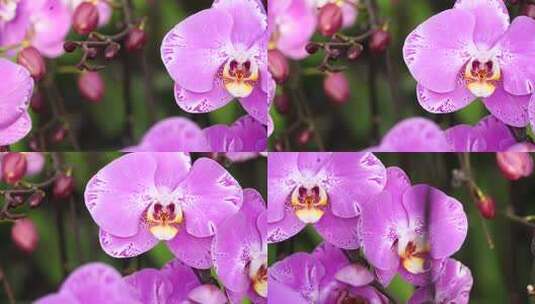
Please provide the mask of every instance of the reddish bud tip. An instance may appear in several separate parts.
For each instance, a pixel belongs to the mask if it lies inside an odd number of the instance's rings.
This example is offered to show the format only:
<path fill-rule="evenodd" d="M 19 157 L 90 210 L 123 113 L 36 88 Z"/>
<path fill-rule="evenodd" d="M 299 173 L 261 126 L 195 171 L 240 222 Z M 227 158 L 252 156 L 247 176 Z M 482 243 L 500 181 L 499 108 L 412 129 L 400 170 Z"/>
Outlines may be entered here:
<path fill-rule="evenodd" d="M 98 54 L 98 50 L 95 48 L 88 48 L 86 52 L 87 52 L 87 58 L 90 59 L 94 59 L 96 58 Z"/>
<path fill-rule="evenodd" d="M 274 101 L 274 105 L 277 111 L 282 114 L 286 114 L 289 113 L 290 109 L 290 101 L 287 95 L 283 93 L 279 95 L 277 95 L 275 96 Z"/>
<path fill-rule="evenodd" d="M 97 103 L 101 101 L 103 97 L 105 90 L 105 85 L 103 80 L 98 72 L 83 72 L 78 79 L 78 88 L 82 97 L 91 102 Z"/>
<path fill-rule="evenodd" d="M 59 143 L 63 141 L 67 135 L 68 131 L 68 130 L 64 125 L 60 125 L 55 129 L 53 131 L 50 135 L 50 141 L 54 143 Z"/>
<path fill-rule="evenodd" d="M 23 49 L 19 52 L 17 59 L 17 63 L 25 67 L 30 73 L 33 78 L 38 82 L 46 73 L 46 65 L 44 59 L 38 50 L 31 46 Z"/>
<path fill-rule="evenodd" d="M 104 52 L 104 56 L 106 60 L 110 60 L 114 59 L 117 55 L 120 49 L 120 44 L 116 43 L 111 43 L 106 47 Z"/>
<path fill-rule="evenodd" d="M 344 73 L 330 73 L 325 77 L 324 81 L 323 86 L 325 93 L 329 99 L 331 101 L 336 104 L 345 104 L 349 100 L 350 96 L 350 90 L 349 83 Z"/>
<path fill-rule="evenodd" d="M 386 50 L 390 43 L 391 38 L 389 32 L 386 31 L 382 29 L 378 29 L 380 30 L 377 30 L 371 35 L 369 43 L 369 47 L 371 51 L 372 52 L 378 54 L 383 52 Z"/>
<path fill-rule="evenodd" d="M 6 183 L 11 184 L 15 184 L 21 180 L 26 173 L 27 167 L 27 161 L 26 156 L 22 153 L 14 152 L 10 152 L 5 154 L 1 160 L 2 178 Z"/>
<path fill-rule="evenodd" d="M 78 34 L 82 35 L 86 35 L 90 33 L 96 29 L 98 25 L 99 21 L 99 15 L 98 8 L 93 3 L 89 2 L 83 2 L 77 6 L 73 14 L 72 19 L 72 25 L 74 29 Z"/>
<path fill-rule="evenodd" d="M 28 198 L 28 204 L 30 208 L 35 208 L 39 206 L 42 202 L 45 196 L 45 192 L 39 190 L 35 192 Z"/>
<path fill-rule="evenodd" d="M 513 181 L 531 175 L 533 171 L 533 159 L 529 153 L 517 152 L 501 152 L 496 154 L 497 163 L 503 175 L 508 179 Z"/>
<path fill-rule="evenodd" d="M 346 55 L 349 61 L 350 60 L 355 60 L 359 58 L 363 50 L 363 46 L 361 44 L 357 44 L 352 46 L 347 50 L 347 51 Z"/>
<path fill-rule="evenodd" d="M 330 36 L 334 35 L 338 31 L 339 31 L 342 26 L 343 22 L 343 14 L 341 8 L 337 4 L 329 3 L 320 8 L 318 16 L 318 25 L 320 33 L 325 36 Z"/>
<path fill-rule="evenodd" d="M 125 41 L 125 46 L 127 51 L 130 52 L 134 52 L 139 50 L 143 48 L 147 41 L 147 36 L 145 32 L 141 29 L 137 28 L 133 28 L 128 34 Z"/>
<path fill-rule="evenodd" d="M 305 50 L 310 54 L 314 54 L 320 49 L 320 45 L 316 43 L 312 42 L 310 42 L 305 46 Z"/>
<path fill-rule="evenodd" d="M 298 133 L 297 136 L 296 140 L 299 145 L 305 145 L 309 142 L 312 137 L 313 134 L 311 130 L 309 129 L 305 129 Z"/>
<path fill-rule="evenodd" d="M 287 58 L 278 50 L 268 50 L 268 68 L 273 78 L 277 84 L 281 84 L 285 83 L 288 78 L 289 74 L 289 66 Z"/>
<path fill-rule="evenodd" d="M 281 152 L 285 150 L 284 144 L 281 140 L 277 140 L 274 145 L 274 148 L 276 152 Z"/>
<path fill-rule="evenodd" d="M 494 200 L 489 196 L 483 195 L 477 204 L 477 206 L 482 216 L 487 219 L 491 219 L 495 218 L 496 214 L 496 209 Z"/>
<path fill-rule="evenodd" d="M 57 178 L 54 183 L 53 188 L 53 196 L 58 199 L 65 199 L 70 197 L 73 191 L 74 187 L 74 180 L 72 176 L 66 174 L 62 174 L 57 177 Z"/>
<path fill-rule="evenodd" d="M 39 113 L 43 113 L 45 109 L 45 104 L 44 99 L 41 93 L 40 93 L 37 89 L 32 96 L 30 103 L 30 106 L 34 112 Z"/>
<path fill-rule="evenodd" d="M 33 252 L 37 248 L 39 237 L 37 229 L 35 225 L 31 220 L 27 218 L 23 218 L 16 221 L 12 228 L 11 232 L 11 236 L 13 241 L 17 247 L 22 251 L 29 254 Z"/>
<path fill-rule="evenodd" d="M 66 41 L 63 46 L 65 52 L 70 53 L 74 52 L 77 48 L 78 46 L 75 42 L 71 41 Z"/>

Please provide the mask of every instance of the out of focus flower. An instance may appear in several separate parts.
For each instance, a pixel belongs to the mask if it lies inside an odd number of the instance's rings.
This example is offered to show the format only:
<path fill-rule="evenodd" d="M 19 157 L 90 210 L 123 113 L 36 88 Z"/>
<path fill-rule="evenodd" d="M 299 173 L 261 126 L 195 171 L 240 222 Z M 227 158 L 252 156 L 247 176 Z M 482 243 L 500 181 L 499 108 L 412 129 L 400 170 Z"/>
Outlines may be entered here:
<path fill-rule="evenodd" d="M 440 266 L 444 260 L 459 250 L 466 237 L 468 225 L 467 218 L 461 203 L 437 189 L 424 184 L 412 186 L 408 177 L 402 170 L 396 167 L 389 167 L 387 171 L 387 183 L 384 191 L 365 204 L 361 204 L 361 220 L 360 233 L 363 251 L 367 259 L 375 268 L 380 281 L 386 286 L 398 271 L 403 278 L 416 285 L 426 285 L 432 283 L 435 279 L 433 269 Z"/>
<path fill-rule="evenodd" d="M 83 98 L 91 102 L 97 103 L 101 101 L 105 93 L 105 84 L 99 72 L 93 71 L 84 71 L 79 77 L 77 82 L 79 91 Z"/>
<path fill-rule="evenodd" d="M 142 29 L 138 28 L 133 28 L 128 34 L 126 38 L 125 43 L 126 50 L 130 52 L 134 52 L 139 50 L 143 48 L 147 41 L 147 36 L 146 32 Z"/>
<path fill-rule="evenodd" d="M 31 219 L 27 218 L 16 220 L 12 228 L 11 233 L 12 240 L 19 249 L 27 253 L 31 253 L 37 248 L 39 240 L 38 232 L 35 225 Z"/>
<path fill-rule="evenodd" d="M 112 267 L 102 263 L 94 262 L 81 266 L 71 273 L 67 279 L 62 284 L 58 292 L 43 297 L 34 302 L 37 304 L 89 304 L 96 303 L 109 304 L 126 303 L 139 304 L 143 303 L 141 300 L 138 292 L 123 280 L 120 273 Z"/>
<path fill-rule="evenodd" d="M 112 8 L 107 0 L 62 0 L 62 2 L 66 4 L 72 13 L 73 13 L 80 4 L 88 2 L 96 6 L 98 13 L 98 26 L 103 26 L 109 23 L 112 15 Z"/>
<path fill-rule="evenodd" d="M 506 124 L 517 127 L 524 127 L 529 123 L 528 108 L 535 83 L 535 71 L 530 68 L 535 45 L 531 42 L 535 32 L 535 20 L 524 16 L 516 17 L 511 24 L 506 6 L 502 0 L 457 0 L 453 8 L 433 16 L 417 27 L 406 39 L 403 49 L 404 58 L 409 70 L 418 83 L 417 94 L 421 106 L 431 113 L 447 113 L 456 111 L 468 105 L 477 98 L 481 98 L 486 107 L 493 115 Z"/>
<path fill-rule="evenodd" d="M 342 14 L 342 24 L 344 28 L 351 27 L 356 21 L 358 14 L 358 10 L 359 0 L 307 0 L 310 6 L 314 8 L 319 12 L 321 8 L 328 4 L 335 4 L 341 8 Z"/>
<path fill-rule="evenodd" d="M 166 241 L 169 248 L 178 259 L 190 266 L 198 268 L 210 268 L 212 263 L 210 250 L 212 238 L 220 223 L 228 217 L 238 212 L 242 203 L 243 195 L 240 185 L 228 172 L 215 161 L 205 158 L 198 159 L 192 166 L 189 156 L 183 153 L 143 153 L 139 152 L 125 155 L 111 162 L 90 179 L 85 190 L 85 203 L 93 219 L 100 227 L 100 242 L 103 250 L 111 256 L 120 258 L 136 256 L 149 250 L 160 241 Z"/>
<path fill-rule="evenodd" d="M 295 59 L 301 59 L 309 55 L 305 49 L 316 28 L 317 21 L 315 9 L 309 6 L 306 0 L 272 0 L 268 2 L 268 11 L 270 40 L 268 48 L 271 50 L 276 49 L 290 58 Z"/>
<path fill-rule="evenodd" d="M 2 156 L 1 165 L 1 174 L 3 181 L 9 184 L 13 185 L 19 182 L 25 174 L 27 169 L 27 162 L 26 158 L 24 154 L 19 152 L 9 152 Z"/>
<path fill-rule="evenodd" d="M 291 303 L 312 303 L 324 304 L 345 303 L 388 303 L 387 299 L 373 287 L 369 285 L 375 278 L 364 265 L 350 263 L 342 250 L 324 242 L 316 248 L 312 254 L 304 253 L 295 253 L 272 265 L 269 269 L 269 300 L 275 303 L 290 303 L 285 301 L 295 298 Z"/>
<path fill-rule="evenodd" d="M 97 6 L 91 2 L 81 2 L 75 9 L 72 18 L 72 27 L 78 34 L 83 35 L 87 35 L 92 32 L 97 28 L 99 21 L 99 12 Z"/>
<path fill-rule="evenodd" d="M 319 9 L 318 18 L 318 28 L 320 33 L 325 36 L 331 36 L 338 32 L 342 26 L 343 18 L 342 11 L 340 7 L 336 4 L 332 3 L 328 3 L 324 5 Z"/>
<path fill-rule="evenodd" d="M 470 270 L 460 262 L 450 258 L 446 260 L 443 267 L 440 271 L 441 272 L 436 281 L 433 285 L 418 287 L 409 300 L 409 304 L 442 303 L 448 303 L 465 304 L 469 303 L 470 292 L 473 285 L 473 279 Z"/>
<path fill-rule="evenodd" d="M 0 58 L 0 71 L 2 71 L 0 78 L 0 114 L 0 146 L 10 145 L 18 141 L 27 135 L 31 129 L 31 119 L 28 113 L 28 108 L 33 89 L 34 83 L 28 70 L 23 67 L 8 60 Z"/>
<path fill-rule="evenodd" d="M 268 84 L 271 78 L 268 73 L 267 62 L 267 17 L 264 9 L 260 2 L 255 0 L 238 0 L 226 1 L 216 0 L 211 7 L 186 18 L 172 29 L 164 38 L 161 48 L 161 55 L 165 66 L 171 77 L 175 82 L 175 98 L 178 104 L 183 110 L 193 113 L 203 113 L 210 112 L 222 107 L 235 98 L 239 99 L 241 104 L 248 114 L 267 126 Z"/>
<path fill-rule="evenodd" d="M 379 29 L 375 31 L 374 31 L 370 38 L 369 43 L 369 47 L 371 51 L 372 52 L 377 54 L 382 53 L 388 48 L 391 39 L 390 34 L 387 29 Z"/>
<path fill-rule="evenodd" d="M 25 67 L 30 73 L 33 78 L 38 82 L 46 73 L 46 65 L 44 59 L 36 48 L 31 46 L 23 49 L 19 52 L 17 59 L 17 63 Z"/>
<path fill-rule="evenodd" d="M 125 282 L 138 292 L 141 302 L 145 304 L 161 304 L 184 303 L 202 303 L 221 304 L 226 303 L 226 298 L 222 291 L 212 285 L 201 285 L 201 283 L 191 268 L 177 260 L 173 260 L 166 265 L 160 270 L 150 268 L 146 268 L 136 272 L 124 278 Z"/>
<path fill-rule="evenodd" d="M 532 157 L 529 153 L 521 152 L 501 152 L 496 154 L 497 162 L 498 166 L 505 177 L 510 180 L 517 180 L 523 177 L 527 177 L 533 173 L 533 161 Z"/>
<path fill-rule="evenodd" d="M 65 174 L 63 173 L 58 176 L 54 182 L 53 187 L 53 194 L 55 198 L 60 199 L 66 199 L 70 197 L 71 196 L 74 189 L 74 180 L 73 176 L 69 173 L 70 174 Z"/>
<path fill-rule="evenodd" d="M 24 158 L 25 165 L 25 169 L 23 173 L 24 176 L 32 176 L 40 173 L 44 166 L 45 160 L 43 154 L 39 152 L 21 152 L 17 153 L 13 153 L 19 155 Z M 0 164 L 3 163 L 3 160 L 6 155 L 12 153 L 6 152 L 0 152 Z M 0 170 L 0 179 L 3 175 L 3 170 Z M 8 166 L 11 167 L 11 165 Z"/>
<path fill-rule="evenodd" d="M 386 183 L 386 171 L 380 160 L 370 153 L 281 153 L 269 155 L 268 170 L 268 241 L 272 243 L 286 240 L 300 231 L 308 224 L 313 224 L 321 236 L 328 242 L 339 247 L 347 249 L 355 249 L 360 246 L 357 228 L 360 221 L 359 206 L 381 191 Z"/>
<path fill-rule="evenodd" d="M 325 78 L 323 84 L 323 88 L 327 96 L 333 103 L 338 104 L 345 104 L 350 98 L 350 91 L 349 82 L 344 73 L 340 72 L 338 73 L 329 73 Z"/>
<path fill-rule="evenodd" d="M 54 58 L 63 54 L 63 43 L 71 25 L 70 14 L 67 7 L 59 0 L 8 0 L 0 3 L 0 46 L 19 46 L 23 47 L 34 46 L 44 57 Z"/>
<path fill-rule="evenodd" d="M 274 80 L 279 84 L 284 84 L 288 78 L 289 74 L 289 65 L 288 61 L 284 55 L 280 51 L 276 50 L 268 50 L 268 65 L 269 71 Z"/>

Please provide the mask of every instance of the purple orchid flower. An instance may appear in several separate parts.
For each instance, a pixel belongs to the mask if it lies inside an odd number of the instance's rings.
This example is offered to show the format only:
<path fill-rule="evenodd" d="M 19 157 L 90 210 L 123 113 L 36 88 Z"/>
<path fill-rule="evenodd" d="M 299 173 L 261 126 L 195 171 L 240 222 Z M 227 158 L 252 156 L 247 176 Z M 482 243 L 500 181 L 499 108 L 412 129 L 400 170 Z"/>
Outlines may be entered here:
<path fill-rule="evenodd" d="M 483 118 L 479 123 L 474 126 L 464 125 L 458 125 L 450 128 L 445 131 L 445 134 L 452 150 L 458 152 L 468 151 L 473 152 L 497 152 L 506 151 L 511 147 L 517 143 L 516 139 L 508 127 L 494 116 L 489 115 L 489 116 Z"/>
<path fill-rule="evenodd" d="M 65 38 L 70 28 L 71 22 L 70 12 L 67 7 L 59 0 L 8 0 L 0 2 L 0 46 L 15 46 L 19 45 L 30 46 L 34 46 L 43 55 L 47 57 L 54 58 L 59 56 L 64 53 L 63 44 Z"/>
<path fill-rule="evenodd" d="M 461 203 L 437 189 L 424 184 L 412 186 L 408 177 L 400 168 L 390 166 L 387 170 L 387 182 L 384 191 L 365 204 L 361 204 L 361 220 L 360 231 L 363 251 L 368 260 L 375 268 L 380 282 L 386 286 L 397 272 L 408 281 L 416 285 L 427 285 L 435 280 L 433 268 L 440 266 L 444 260 L 460 249 L 467 235 L 467 218 Z"/>
<path fill-rule="evenodd" d="M 103 250 L 111 256 L 120 258 L 136 256 L 149 250 L 160 241 L 166 241 L 168 246 L 178 259 L 192 267 L 199 268 L 208 268 L 212 265 L 210 249 L 213 236 L 218 225 L 229 216 L 238 212 L 242 202 L 242 189 L 235 179 L 215 161 L 205 158 L 198 159 L 192 166 L 189 155 L 182 153 L 144 153 L 140 152 L 125 155 L 115 160 L 103 168 L 88 182 L 85 192 L 85 203 L 93 219 L 100 228 L 100 242 Z"/>
<path fill-rule="evenodd" d="M 98 23 L 100 27 L 104 26 L 109 23 L 113 12 L 112 8 L 107 0 L 61 0 L 66 5 L 67 5 L 72 14 L 79 5 L 84 2 L 90 2 L 96 5 L 99 15 L 99 23 Z"/>
<path fill-rule="evenodd" d="M 277 49 L 286 56 L 293 59 L 303 59 L 309 55 L 305 49 L 316 29 L 317 18 L 315 9 L 305 0 L 273 0 L 268 2 L 268 13 L 269 23 L 268 25 L 270 34 L 269 49 Z"/>
<path fill-rule="evenodd" d="M 437 281 L 431 286 L 418 287 L 409 300 L 408 304 L 440 303 L 448 303 L 465 304 L 469 303 L 469 296 L 473 283 L 473 279 L 470 270 L 461 263 L 453 259 L 449 259 L 445 262 Z"/>
<path fill-rule="evenodd" d="M 516 17 L 511 24 L 507 9 L 502 0 L 457 0 L 453 8 L 442 12 L 430 18 L 416 28 L 406 39 L 403 51 L 405 61 L 411 73 L 418 83 L 417 94 L 420 105 L 431 113 L 446 113 L 453 112 L 465 107 L 477 98 L 482 98 L 487 109 L 495 116 L 506 124 L 517 127 L 522 127 L 528 124 L 528 105 L 535 86 L 535 70 L 531 68 L 532 55 L 535 50 L 535 45 L 532 38 L 535 34 L 535 21 L 525 16 Z"/>
<path fill-rule="evenodd" d="M 235 302 L 240 304 L 242 299 L 245 295 L 255 303 L 266 303 L 268 289 L 267 274 L 267 255 L 266 222 L 267 213 L 265 203 L 260 194 L 255 189 L 244 189 L 244 201 L 240 212 L 230 217 L 220 225 L 214 239 L 212 248 L 213 262 L 218 276 L 227 290 L 234 294 Z"/>
<path fill-rule="evenodd" d="M 174 260 L 166 265 L 160 270 L 147 268 L 134 273 L 124 278 L 127 284 L 139 292 L 142 303 L 147 304 L 198 303 L 223 304 L 227 302 L 224 293 L 216 287 L 212 285 L 202 285 L 198 278 L 191 268 L 177 260 Z"/>
<path fill-rule="evenodd" d="M 89 304 L 93 303 L 112 304 L 128 303 L 137 304 L 141 304 L 138 292 L 125 283 L 120 273 L 112 267 L 102 263 L 90 263 L 77 268 L 63 283 L 58 293 L 48 295 L 37 300 L 35 304 Z"/>
<path fill-rule="evenodd" d="M 33 89 L 34 82 L 29 72 L 25 68 L 6 59 L 0 58 L 0 71 L 2 71 L 2 77 L 0 83 L 0 146 L 10 145 L 18 141 L 24 137 L 30 132 L 32 125 L 31 119 L 28 110 L 29 103 Z"/>
<path fill-rule="evenodd" d="M 269 301 L 275 303 L 285 303 L 285 298 L 289 296 L 297 299 L 296 303 L 315 303 L 322 304 L 357 303 L 384 304 L 388 303 L 388 299 L 369 284 L 374 281 L 374 277 L 365 266 L 351 263 L 340 249 L 324 242 L 315 249 L 312 254 L 304 253 L 295 253 L 272 265 L 269 269 Z"/>
<path fill-rule="evenodd" d="M 222 107 L 235 98 L 239 99 L 241 104 L 248 113 L 263 124 L 267 125 L 267 92 L 269 79 L 267 69 L 267 16 L 261 3 L 257 0 L 216 0 L 211 8 L 192 15 L 181 22 L 166 35 L 162 43 L 161 52 L 162 59 L 169 73 L 175 82 L 175 96 L 177 103 L 183 110 L 193 113 L 203 113 L 212 111 Z"/>
<path fill-rule="evenodd" d="M 479 123 L 474 126 L 463 124 L 452 127 L 444 131 L 439 128 L 441 127 L 431 120 L 419 117 L 409 118 L 399 122 L 383 136 L 380 145 L 366 149 L 366 151 L 375 152 L 499 152 L 507 150 L 516 143 L 516 139 L 506 125 L 490 114 L 489 116 L 483 118 Z"/>
<path fill-rule="evenodd" d="M 358 14 L 358 10 L 359 0 L 307 0 L 310 5 L 318 10 L 325 5 L 329 3 L 333 3 L 338 5 L 341 9 L 343 18 L 342 24 L 344 28 L 350 27 L 356 22 Z"/>
<path fill-rule="evenodd" d="M 360 205 L 382 190 L 386 182 L 386 170 L 380 160 L 370 153 L 282 153 L 269 154 L 268 165 L 268 241 L 271 243 L 285 240 L 296 234 L 308 224 L 313 224 L 321 236 L 330 243 L 339 247 L 347 249 L 356 249 L 360 245 L 357 227 L 360 220 L 358 209 Z"/>
<path fill-rule="evenodd" d="M 146 132 L 138 146 L 128 147 L 123 150 L 130 152 L 139 152 L 143 151 L 164 152 L 186 151 L 193 152 L 240 152 L 245 151 L 257 154 L 267 149 L 267 142 L 266 127 L 250 116 L 246 115 L 237 120 L 232 125 L 228 126 L 222 124 L 214 125 L 203 130 L 194 122 L 184 117 L 174 117 L 165 119 L 157 123 Z"/>

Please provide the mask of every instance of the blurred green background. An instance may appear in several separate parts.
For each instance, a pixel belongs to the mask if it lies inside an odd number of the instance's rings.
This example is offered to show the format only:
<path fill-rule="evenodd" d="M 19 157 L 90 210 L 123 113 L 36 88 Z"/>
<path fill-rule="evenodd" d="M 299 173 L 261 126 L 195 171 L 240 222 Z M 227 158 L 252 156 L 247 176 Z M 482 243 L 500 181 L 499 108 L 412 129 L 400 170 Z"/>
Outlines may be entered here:
<path fill-rule="evenodd" d="M 482 219 L 464 184 L 457 188 L 452 185 L 452 171 L 460 168 L 457 154 L 422 153 L 381 153 L 376 155 L 387 166 L 398 166 L 408 174 L 413 184 L 424 183 L 434 186 L 460 201 L 463 205 L 469 221 L 468 236 L 461 249 L 453 257 L 469 267 L 474 279 L 474 286 L 471 293 L 470 303 L 535 303 L 534 299 L 528 300 L 526 289 L 527 285 L 535 283 L 535 259 L 530 249 L 534 231 L 509 220 L 504 215 L 506 208 L 514 206 L 517 215 L 525 216 L 535 214 L 535 205 L 531 203 L 535 198 L 535 175 L 511 183 L 503 177 L 496 164 L 495 154 L 485 153 L 472 153 L 471 158 L 473 174 L 477 185 L 488 195 L 495 199 L 497 214 L 495 220 L 484 220 L 495 248 L 490 249 L 482 223 Z M 283 242 L 270 246 L 269 251 L 270 264 L 285 257 L 292 252 L 301 251 L 311 252 L 322 240 L 312 227 L 308 227 L 295 237 Z M 414 288 L 397 276 L 388 288 L 400 303 L 406 303 Z"/>
<path fill-rule="evenodd" d="M 134 17 L 140 19 L 146 16 L 145 29 L 148 35 L 148 40 L 143 51 L 127 54 L 128 74 L 131 78 L 131 100 L 127 100 L 132 105 L 134 121 L 134 139 L 133 143 L 126 135 L 125 120 L 125 101 L 123 97 L 123 83 L 125 52 L 121 51 L 118 57 L 109 63 L 99 59 L 93 64 L 105 64 L 106 68 L 100 72 L 106 84 L 104 99 L 98 104 L 88 102 L 80 96 L 77 86 L 78 72 L 73 69 L 83 54 L 79 50 L 48 61 L 48 73 L 52 74 L 63 99 L 67 113 L 66 117 L 72 132 L 79 143 L 81 151 L 111 151 L 120 149 L 138 142 L 143 134 L 156 122 L 166 117 L 185 116 L 195 121 L 203 128 L 219 123 L 229 124 L 246 113 L 237 102 L 231 102 L 219 110 L 206 114 L 190 114 L 183 111 L 176 104 L 173 91 L 173 82 L 161 61 L 160 52 L 161 42 L 165 34 L 186 17 L 211 6 L 213 1 L 209 0 L 181 1 L 133 0 L 134 8 Z M 108 25 L 98 31 L 105 34 L 116 34 L 122 29 L 121 20 L 121 9 L 114 11 L 113 17 Z M 48 114 L 38 114 L 31 111 L 33 123 L 32 135 L 51 119 Z M 61 144 L 47 144 L 45 151 L 71 151 L 75 150 L 67 137 Z M 22 141 L 12 147 L 13 150 L 28 151 L 29 135 Z M 68 40 L 84 40 L 71 31 Z M 47 107 L 50 113 L 50 101 L 47 99 Z"/>
<path fill-rule="evenodd" d="M 370 74 L 375 73 L 377 101 L 379 116 L 379 129 L 381 137 L 400 120 L 415 116 L 422 116 L 432 119 L 444 129 L 460 123 L 474 124 L 489 113 L 481 102 L 477 101 L 458 112 L 439 115 L 428 113 L 418 103 L 416 96 L 416 82 L 410 74 L 403 60 L 402 49 L 406 36 L 418 25 L 436 13 L 452 7 L 455 1 L 435 0 L 377 0 L 379 18 L 387 24 L 392 39 L 387 52 L 377 55 L 371 55 L 364 42 L 364 51 L 356 61 L 338 60 L 336 64 L 346 66 L 344 73 L 349 80 L 351 93 L 350 101 L 342 105 L 330 102 L 324 92 L 323 87 L 324 74 L 318 71 L 317 67 L 325 54 L 321 51 L 302 60 L 291 62 L 290 79 L 285 85 L 277 87 L 277 94 L 285 93 L 290 99 L 291 113 L 282 115 L 272 106 L 271 113 L 275 123 L 275 132 L 270 139 L 272 148 L 279 142 L 285 142 L 289 139 L 290 145 L 284 148 L 289 151 L 318 150 L 318 143 L 312 138 L 306 145 L 299 144 L 296 139 L 305 126 L 296 129 L 288 130 L 297 120 L 296 111 L 298 106 L 294 96 L 301 91 L 304 95 L 304 99 L 312 111 L 316 130 L 322 139 L 326 151 L 356 151 L 377 144 L 378 140 L 372 136 L 370 106 Z M 367 31 L 369 23 L 369 17 L 363 1 L 360 1 L 361 6 L 356 24 L 352 27 L 341 32 L 351 36 L 357 36 Z M 511 17 L 519 15 L 520 5 L 508 5 Z M 319 42 L 328 40 L 317 33 L 311 40 Z"/>
<path fill-rule="evenodd" d="M 101 261 L 113 266 L 124 274 L 133 272 L 137 269 L 148 267 L 159 268 L 174 258 L 163 242 L 148 252 L 136 258 L 116 259 L 109 256 L 101 249 L 98 238 L 98 227 L 91 218 L 85 206 L 83 195 L 87 181 L 99 170 L 112 160 L 120 156 L 120 153 L 73 153 L 60 153 L 66 166 L 71 166 L 76 186 L 72 205 L 68 200 L 52 200 L 51 190 L 47 192 L 47 196 L 38 209 L 29 209 L 23 206 L 12 211 L 19 213 L 26 213 L 36 225 L 39 233 L 39 245 L 33 253 L 28 255 L 20 251 L 11 240 L 11 230 L 13 223 L 6 221 L 0 221 L 0 265 L 11 285 L 18 303 L 27 303 L 41 296 L 58 290 L 60 284 L 64 279 L 61 265 L 59 236 L 58 213 L 63 223 L 67 256 L 67 270 L 71 271 L 81 264 L 93 261 Z M 256 188 L 266 199 L 266 157 L 260 157 L 241 163 L 234 163 L 222 162 L 231 175 L 235 177 L 243 188 Z M 40 182 L 46 179 L 46 170 L 51 169 L 52 164 L 48 153 L 46 166 L 41 175 L 26 179 L 30 181 Z M 2 285 L 0 283 L 0 303 L 7 303 L 7 298 Z M 207 155 L 193 154 L 193 159 Z M 0 189 L 5 189 L 6 185 L 0 182 Z"/>

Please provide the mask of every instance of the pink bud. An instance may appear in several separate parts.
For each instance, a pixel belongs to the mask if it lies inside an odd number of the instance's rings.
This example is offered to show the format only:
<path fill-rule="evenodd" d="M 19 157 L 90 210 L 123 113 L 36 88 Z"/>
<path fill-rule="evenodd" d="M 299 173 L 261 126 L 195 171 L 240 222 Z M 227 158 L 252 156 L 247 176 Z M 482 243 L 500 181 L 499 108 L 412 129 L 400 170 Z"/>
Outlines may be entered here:
<path fill-rule="evenodd" d="M 318 25 L 320 33 L 325 36 L 331 36 L 335 34 L 342 27 L 343 21 L 343 14 L 341 8 L 337 4 L 329 3 L 320 8 L 318 16 Z"/>
<path fill-rule="evenodd" d="M 529 176 L 533 171 L 533 161 L 531 156 L 529 153 L 517 152 L 500 152 L 496 154 L 497 163 L 503 175 L 508 179 L 513 181 L 525 177 Z"/>
<path fill-rule="evenodd" d="M 27 161 L 26 157 L 23 153 L 13 152 L 9 152 L 2 157 L 1 163 L 2 173 L 2 177 L 5 182 L 9 184 L 15 184 L 19 182 L 26 173 L 27 169 Z"/>
<path fill-rule="evenodd" d="M 89 34 L 97 28 L 99 21 L 99 15 L 98 8 L 93 3 L 89 2 L 83 2 L 77 6 L 73 14 L 72 19 L 72 25 L 74 29 L 78 34 L 85 35 Z"/>
<path fill-rule="evenodd" d="M 277 84 L 281 84 L 285 83 L 288 78 L 289 74 L 289 66 L 287 58 L 278 50 L 268 50 L 268 68 L 273 78 Z"/>
<path fill-rule="evenodd" d="M 74 180 L 72 176 L 66 174 L 62 174 L 58 176 L 58 177 L 55 181 L 53 187 L 53 194 L 55 198 L 60 199 L 65 199 L 70 197 L 74 189 Z"/>
<path fill-rule="evenodd" d="M 30 46 L 31 47 L 27 47 L 20 51 L 17 57 L 17 63 L 25 67 L 30 73 L 33 78 L 38 82 L 46 73 L 46 65 L 44 59 L 38 50 L 34 47 Z"/>
<path fill-rule="evenodd" d="M 134 52 L 139 50 L 143 48 L 147 41 L 147 37 L 146 32 L 141 29 L 137 28 L 133 28 L 128 34 L 126 38 L 125 43 L 126 50 L 130 52 Z"/>
<path fill-rule="evenodd" d="M 477 206 L 482 216 L 487 219 L 492 219 L 495 217 L 496 213 L 496 209 L 494 200 L 489 196 L 483 195 L 482 195 L 480 199 L 477 203 Z"/>
<path fill-rule="evenodd" d="M 307 129 L 300 131 L 297 135 L 297 136 L 296 140 L 299 145 L 305 145 L 309 142 L 312 137 L 313 134 L 311 130 Z"/>
<path fill-rule="evenodd" d="M 22 251 L 29 254 L 33 252 L 36 248 L 38 244 L 39 238 L 38 232 L 35 224 L 31 220 L 27 218 L 23 218 L 16 221 L 12 228 L 11 232 L 11 236 L 13 241 L 18 248 Z"/>
<path fill-rule="evenodd" d="M 328 73 L 324 80 L 323 86 L 325 93 L 332 102 L 336 104 L 345 104 L 349 100 L 350 96 L 350 92 L 349 83 L 344 73 Z"/>
<path fill-rule="evenodd" d="M 382 29 L 379 29 L 374 32 L 371 37 L 369 43 L 369 47 L 372 53 L 374 53 L 378 54 L 383 52 L 386 50 L 390 43 L 391 38 L 389 32 Z"/>
<path fill-rule="evenodd" d="M 60 125 L 54 129 L 50 135 L 50 141 L 54 143 L 59 143 L 63 141 L 64 140 L 68 133 L 68 129 L 63 125 Z"/>
<path fill-rule="evenodd" d="M 274 102 L 274 105 L 278 112 L 282 114 L 287 114 L 290 110 L 290 102 L 288 97 L 285 93 L 281 93 L 283 94 L 276 95 L 273 102 Z"/>
<path fill-rule="evenodd" d="M 78 88 L 82 96 L 87 100 L 91 102 L 97 103 L 101 101 L 103 97 L 105 90 L 105 86 L 104 82 L 102 78 L 98 72 L 83 72 L 78 79 Z"/>
<path fill-rule="evenodd" d="M 530 3 L 526 3 L 522 8 L 522 15 L 528 16 L 529 17 L 535 19 L 535 4 Z"/>
<path fill-rule="evenodd" d="M 36 90 L 32 96 L 30 103 L 30 106 L 34 112 L 39 113 L 45 112 L 43 111 L 46 109 L 44 99 L 41 93 L 37 90 Z"/>

